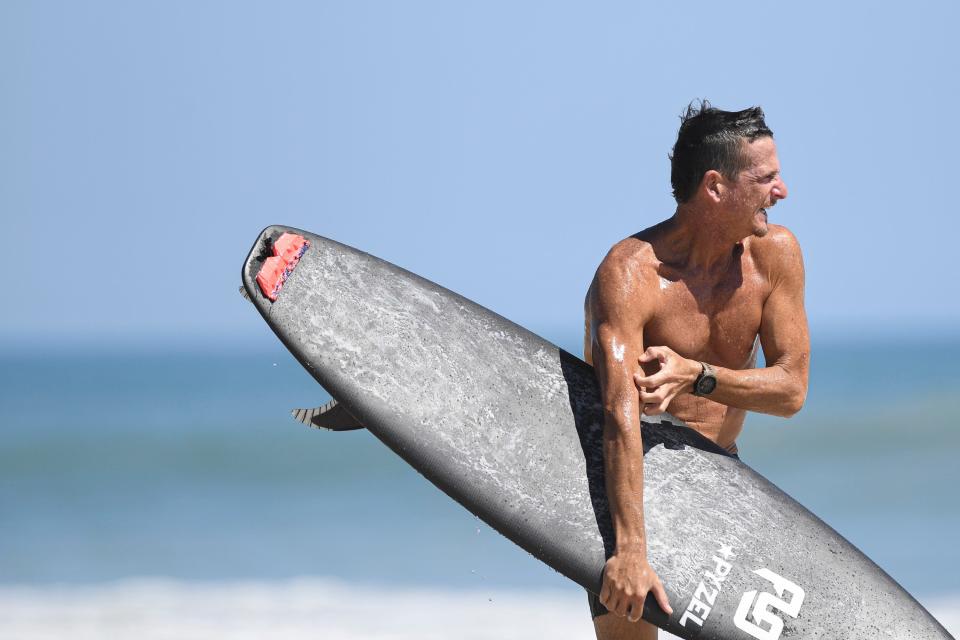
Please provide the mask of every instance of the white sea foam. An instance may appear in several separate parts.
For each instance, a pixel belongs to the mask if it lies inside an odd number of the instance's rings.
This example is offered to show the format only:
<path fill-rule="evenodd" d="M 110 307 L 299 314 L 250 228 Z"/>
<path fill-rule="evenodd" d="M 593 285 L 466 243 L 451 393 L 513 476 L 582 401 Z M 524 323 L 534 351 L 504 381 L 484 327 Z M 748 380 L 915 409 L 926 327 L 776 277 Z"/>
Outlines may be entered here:
<path fill-rule="evenodd" d="M 139 579 L 92 586 L 0 587 L 0 638 L 42 640 L 68 638 L 75 640 L 100 638 L 148 640 L 159 639 L 255 639 L 366 640 L 520 638 L 590 639 L 594 636 L 583 593 L 579 589 L 542 591 L 493 589 L 467 591 L 356 586 L 314 578 L 274 582 L 199 583 L 154 579 Z M 928 600 L 924 602 L 955 636 L 960 628 L 960 594 Z M 662 632 L 660 638 L 674 638 Z"/>
<path fill-rule="evenodd" d="M 228 638 L 234 640 L 259 638 L 320 640 L 490 638 L 592 638 L 592 629 L 583 592 L 479 590 L 467 591 L 354 586 L 322 579 L 301 579 L 278 582 L 199 583 L 140 578 L 98 586 L 0 587 L 0 638 L 61 639 L 80 640 L 106 638 L 139 640 Z"/>

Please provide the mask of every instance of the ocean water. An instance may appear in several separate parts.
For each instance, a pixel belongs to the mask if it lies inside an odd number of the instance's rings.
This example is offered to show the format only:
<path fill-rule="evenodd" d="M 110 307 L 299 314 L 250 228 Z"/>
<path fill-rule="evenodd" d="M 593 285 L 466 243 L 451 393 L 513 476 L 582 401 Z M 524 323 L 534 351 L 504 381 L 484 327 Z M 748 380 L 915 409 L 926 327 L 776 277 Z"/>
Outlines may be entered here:
<path fill-rule="evenodd" d="M 278 344 L 254 352 L 215 346 L 184 351 L 141 348 L 118 352 L 72 350 L 65 355 L 6 348 L 0 362 L 0 637 L 123 637 L 254 637 L 269 629 L 277 637 L 298 637 L 321 630 L 324 638 L 398 637 L 478 637 L 519 637 L 533 628 L 556 629 L 555 637 L 591 637 L 582 591 L 508 542 L 422 479 L 367 432 L 328 433 L 308 429 L 289 418 L 288 408 L 318 405 L 329 398 Z M 745 460 L 855 543 L 956 631 L 960 608 L 960 530 L 960 393 L 960 340 L 889 341 L 815 344 L 810 392 L 805 410 L 790 420 L 750 415 L 740 448 Z"/>

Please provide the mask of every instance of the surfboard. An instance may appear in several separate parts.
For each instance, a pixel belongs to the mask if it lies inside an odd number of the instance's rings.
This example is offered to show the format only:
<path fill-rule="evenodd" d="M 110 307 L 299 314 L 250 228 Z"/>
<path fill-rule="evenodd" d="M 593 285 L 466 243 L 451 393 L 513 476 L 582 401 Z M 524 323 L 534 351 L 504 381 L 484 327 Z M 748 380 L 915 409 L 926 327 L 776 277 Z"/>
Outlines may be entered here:
<path fill-rule="evenodd" d="M 337 400 L 339 416 L 350 429 L 362 425 L 441 490 L 525 550 L 591 592 L 599 592 L 604 564 L 615 543 L 605 491 L 602 440 L 603 413 L 595 374 L 588 364 L 509 320 L 445 288 L 362 251 L 296 228 L 270 225 L 259 235 L 242 266 L 243 287 L 268 325 L 303 366 Z M 650 562 L 662 580 L 674 611 L 669 617 L 648 596 L 643 617 L 682 638 L 777 640 L 781 638 L 867 639 L 888 638 L 943 639 L 952 636 L 893 579 L 834 530 L 749 467 L 684 425 L 643 419 L 645 482 L 643 495 Z"/>

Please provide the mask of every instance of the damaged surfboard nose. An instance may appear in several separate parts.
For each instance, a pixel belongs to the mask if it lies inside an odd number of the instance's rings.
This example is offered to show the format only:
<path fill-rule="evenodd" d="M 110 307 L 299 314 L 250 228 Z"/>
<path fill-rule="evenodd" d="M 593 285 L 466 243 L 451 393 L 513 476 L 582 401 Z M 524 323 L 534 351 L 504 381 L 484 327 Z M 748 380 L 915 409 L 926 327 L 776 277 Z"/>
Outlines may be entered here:
<path fill-rule="evenodd" d="M 302 236 L 286 232 L 272 243 L 273 256 L 266 258 L 257 275 L 256 280 L 263 294 L 272 301 L 276 301 L 281 289 L 303 255 L 310 246 L 310 242 Z"/>

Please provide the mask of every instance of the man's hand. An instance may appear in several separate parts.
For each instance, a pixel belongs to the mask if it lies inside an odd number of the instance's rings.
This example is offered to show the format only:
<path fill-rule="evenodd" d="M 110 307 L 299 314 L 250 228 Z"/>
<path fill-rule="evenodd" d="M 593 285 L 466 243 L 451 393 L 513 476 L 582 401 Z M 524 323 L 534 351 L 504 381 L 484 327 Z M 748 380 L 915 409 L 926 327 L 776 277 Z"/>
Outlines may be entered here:
<path fill-rule="evenodd" d="M 681 357 L 668 347 L 662 346 L 654 346 L 646 349 L 639 359 L 639 363 L 659 362 L 660 369 L 655 374 L 648 376 L 638 373 L 634 375 L 634 381 L 639 391 L 644 414 L 653 415 L 665 412 L 670 403 L 678 394 L 692 392 L 694 382 L 702 371 L 702 365 L 698 362 Z"/>
<path fill-rule="evenodd" d="M 601 592 L 599 596 L 600 602 L 611 612 L 622 617 L 626 616 L 629 621 L 636 622 L 641 618 L 644 602 L 648 593 L 653 593 L 659 605 L 668 615 L 673 613 L 661 581 L 649 564 L 643 550 L 618 552 L 607 560 L 604 571 Z"/>

